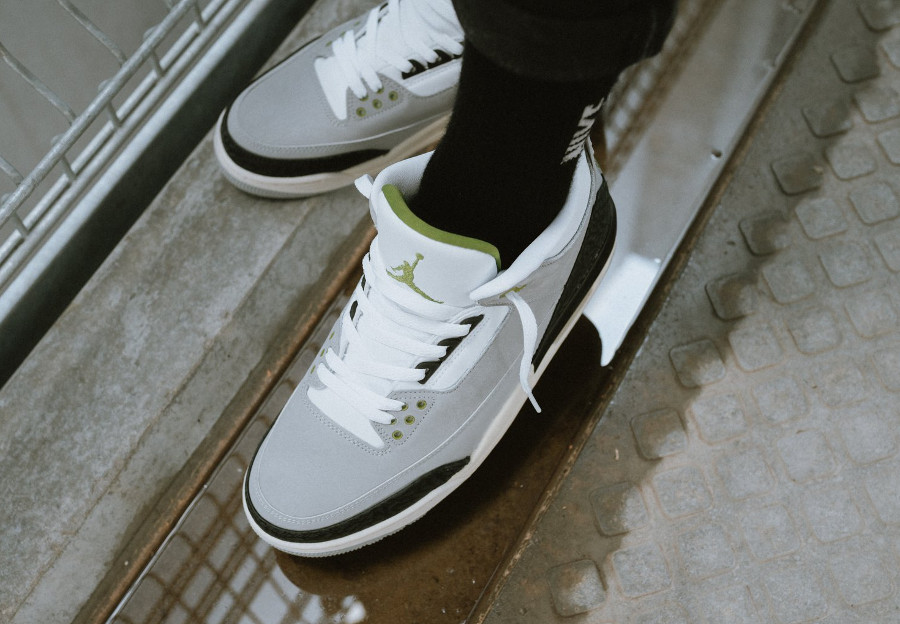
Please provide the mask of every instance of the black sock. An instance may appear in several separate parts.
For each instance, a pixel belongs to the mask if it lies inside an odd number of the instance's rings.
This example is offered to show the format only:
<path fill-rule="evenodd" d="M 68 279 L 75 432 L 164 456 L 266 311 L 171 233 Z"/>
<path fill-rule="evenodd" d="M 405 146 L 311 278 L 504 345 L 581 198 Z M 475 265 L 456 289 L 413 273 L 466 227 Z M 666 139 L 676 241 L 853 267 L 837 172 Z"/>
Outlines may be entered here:
<path fill-rule="evenodd" d="M 552 221 L 564 204 L 583 143 L 598 112 L 600 102 L 608 93 L 614 79 L 603 79 L 584 82 L 556 82 L 536 80 L 503 70 L 467 43 L 464 52 L 458 94 L 448 128 L 426 169 L 418 193 L 408 200 L 412 212 L 434 227 L 489 242 L 499 249 L 504 267 L 508 266 Z"/>

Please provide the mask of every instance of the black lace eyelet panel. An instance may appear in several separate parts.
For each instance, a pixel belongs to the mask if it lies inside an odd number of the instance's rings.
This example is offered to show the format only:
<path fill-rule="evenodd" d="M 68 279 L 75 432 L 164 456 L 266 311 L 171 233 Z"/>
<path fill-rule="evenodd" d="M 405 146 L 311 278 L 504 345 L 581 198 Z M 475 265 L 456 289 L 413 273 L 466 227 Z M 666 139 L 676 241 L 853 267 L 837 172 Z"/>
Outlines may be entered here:
<path fill-rule="evenodd" d="M 465 336 L 445 339 L 436 344 L 446 347 L 446 353 L 440 359 L 433 361 L 420 362 L 415 368 L 426 370 L 425 375 L 418 383 L 425 384 L 436 371 L 444 360 L 448 357 L 463 340 L 484 319 L 483 314 L 460 321 L 460 324 L 469 325 L 469 330 Z"/>

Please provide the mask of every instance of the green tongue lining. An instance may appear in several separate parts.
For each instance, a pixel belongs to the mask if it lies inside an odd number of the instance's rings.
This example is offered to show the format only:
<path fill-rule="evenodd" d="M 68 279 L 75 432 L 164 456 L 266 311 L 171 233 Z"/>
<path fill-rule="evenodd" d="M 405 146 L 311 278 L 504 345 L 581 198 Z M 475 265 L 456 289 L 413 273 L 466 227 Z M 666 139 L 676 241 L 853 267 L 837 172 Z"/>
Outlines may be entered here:
<path fill-rule="evenodd" d="M 393 185 L 388 184 L 382 187 L 382 191 L 389 205 L 400 220 L 406 225 L 415 231 L 433 240 L 462 248 L 475 250 L 491 256 L 495 260 L 498 272 L 501 268 L 501 261 L 498 249 L 493 245 L 481 240 L 447 232 L 431 226 L 412 213 L 398 189 Z"/>

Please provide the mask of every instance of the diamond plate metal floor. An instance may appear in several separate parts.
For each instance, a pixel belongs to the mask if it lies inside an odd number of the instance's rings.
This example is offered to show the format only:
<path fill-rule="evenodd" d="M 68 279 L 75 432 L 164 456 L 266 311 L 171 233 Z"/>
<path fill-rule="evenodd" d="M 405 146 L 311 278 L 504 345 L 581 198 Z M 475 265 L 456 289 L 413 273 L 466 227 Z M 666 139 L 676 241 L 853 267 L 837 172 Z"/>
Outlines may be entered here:
<path fill-rule="evenodd" d="M 828 2 L 793 57 L 781 82 L 720 189 L 713 212 L 597 426 L 534 527 L 526 535 L 502 580 L 485 600 L 478 620 L 491 624 L 540 622 L 701 623 L 897 622 L 900 605 L 900 459 L 898 441 L 900 418 L 900 176 L 900 2 L 876 0 Z"/>

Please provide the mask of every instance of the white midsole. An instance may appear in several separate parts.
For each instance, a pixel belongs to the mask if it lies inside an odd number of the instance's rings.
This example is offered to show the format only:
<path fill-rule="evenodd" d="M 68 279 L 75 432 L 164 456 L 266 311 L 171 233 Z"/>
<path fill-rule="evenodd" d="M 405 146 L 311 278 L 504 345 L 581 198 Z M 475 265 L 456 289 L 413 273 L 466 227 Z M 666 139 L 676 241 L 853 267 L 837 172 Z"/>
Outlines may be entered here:
<path fill-rule="evenodd" d="M 235 186 L 249 193 L 270 198 L 295 198 L 311 196 L 331 191 L 351 185 L 359 177 L 367 174 L 374 176 L 387 166 L 423 151 L 441 138 L 448 122 L 449 114 L 439 118 L 397 145 L 384 155 L 359 164 L 339 172 L 332 172 L 293 177 L 274 177 L 253 173 L 237 165 L 227 153 L 222 142 L 220 126 L 223 122 L 224 112 L 213 134 L 214 152 L 225 175 Z"/>
<path fill-rule="evenodd" d="M 469 463 L 456 473 L 444 484 L 434 489 L 421 499 L 394 516 L 351 535 L 329 541 L 312 543 L 300 543 L 285 541 L 271 536 L 256 524 L 248 510 L 246 496 L 242 495 L 244 510 L 252 528 L 263 540 L 279 550 L 293 554 L 312 557 L 334 555 L 356 549 L 395 533 L 423 516 L 458 487 L 472 475 L 498 443 L 514 420 L 527 399 L 524 390 L 517 384 L 495 419 L 487 430 L 481 442 L 471 455 Z M 588 292 L 549 348 L 538 368 L 529 378 L 533 385 L 538 381 L 581 315 L 583 310 L 609 269 L 615 248 L 615 243 L 606 263 Z"/>

